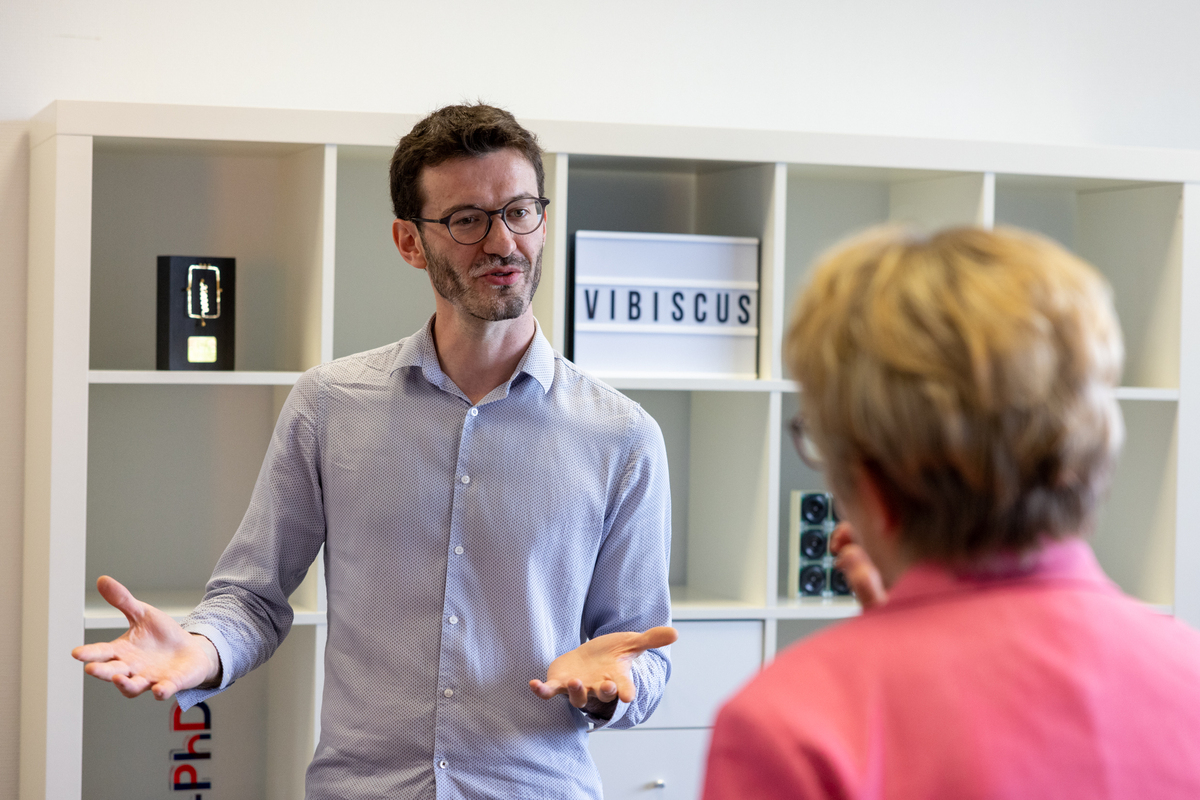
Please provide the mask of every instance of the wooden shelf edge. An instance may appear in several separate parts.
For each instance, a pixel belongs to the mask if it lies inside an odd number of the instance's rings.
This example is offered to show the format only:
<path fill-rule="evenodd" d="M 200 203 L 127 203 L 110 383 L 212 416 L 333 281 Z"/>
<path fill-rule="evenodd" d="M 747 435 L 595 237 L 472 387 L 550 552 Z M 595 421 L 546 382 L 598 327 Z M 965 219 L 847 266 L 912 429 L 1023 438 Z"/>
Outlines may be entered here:
<path fill-rule="evenodd" d="M 1119 146 L 1042 144 L 834 133 L 525 119 L 521 121 L 537 133 L 547 152 L 622 156 L 824 165 L 853 165 L 892 168 L 1107 178 L 1165 182 L 1200 181 L 1200 152 L 1181 149 Z M 409 114 L 58 100 L 34 116 L 30 131 L 33 146 L 56 134 L 191 140 L 231 140 L 309 144 L 379 145 L 391 147 L 420 117 Z"/>
<path fill-rule="evenodd" d="M 203 589 L 192 592 L 180 591 L 147 591 L 135 592 L 136 596 L 168 614 L 177 622 L 182 622 L 203 595 Z M 86 595 L 83 617 L 84 630 L 125 630 L 128 626 L 126 619 L 122 613 L 107 604 L 95 590 L 89 590 Z M 293 607 L 294 614 L 293 625 L 317 625 L 326 623 L 326 612 L 307 606 Z"/>
<path fill-rule="evenodd" d="M 597 374 L 595 378 L 618 390 L 698 391 L 743 392 L 774 392 L 795 391 L 795 385 L 791 381 L 779 380 L 688 377 L 661 377 L 621 376 Z"/>
<path fill-rule="evenodd" d="M 844 600 L 784 601 L 787 605 L 769 606 L 758 606 L 749 604 L 725 603 L 717 600 L 710 603 L 698 602 L 672 603 L 672 619 L 676 621 L 717 620 L 832 620 L 853 618 L 862 612 L 857 602 Z"/>
<path fill-rule="evenodd" d="M 115 617 L 84 615 L 84 630 L 106 630 L 123 631 L 128 628 L 128 624 L 124 617 L 119 615 Z M 314 626 L 326 624 L 326 615 L 322 612 L 296 612 L 293 622 L 293 627 Z M 171 613 L 171 618 L 180 624 L 186 617 L 187 613 Z"/>
<path fill-rule="evenodd" d="M 1114 391 L 1118 400 L 1137 400 L 1167 402 L 1178 402 L 1181 396 L 1178 388 L 1139 387 L 1121 386 Z"/>
<path fill-rule="evenodd" d="M 860 615 L 862 610 L 858 602 L 852 599 L 835 599 L 831 600 L 821 599 L 803 600 L 781 599 L 778 605 L 770 609 L 773 618 L 781 620 L 829 620 L 848 619 Z"/>
<path fill-rule="evenodd" d="M 172 371 L 140 370 L 88 370 L 88 380 L 89 384 L 191 385 L 294 385 L 303 373 L 287 371 Z"/>
<path fill-rule="evenodd" d="M 1115 388 L 1114 393 L 1118 400 L 1154 401 L 1161 402 L 1178 402 L 1180 395 L 1179 389 L 1174 388 L 1129 386 L 1123 386 Z M 764 381 L 760 383 L 769 383 L 780 384 L 776 391 L 795 393 L 799 391 L 797 385 L 792 381 Z"/>

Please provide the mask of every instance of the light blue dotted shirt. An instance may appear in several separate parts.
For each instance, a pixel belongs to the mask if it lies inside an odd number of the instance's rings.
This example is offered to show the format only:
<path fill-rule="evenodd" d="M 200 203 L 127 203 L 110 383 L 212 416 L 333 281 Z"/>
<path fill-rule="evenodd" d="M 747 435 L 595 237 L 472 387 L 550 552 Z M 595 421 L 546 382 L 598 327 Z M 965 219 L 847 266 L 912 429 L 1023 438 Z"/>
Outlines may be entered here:
<path fill-rule="evenodd" d="M 560 696 L 546 702 L 529 691 L 528 680 L 543 677 L 552 659 L 594 636 L 670 624 L 668 581 L 670 510 L 666 456 L 660 429 L 639 405 L 583 373 L 554 351 L 539 330 L 511 379 L 474 406 L 442 371 L 428 326 L 406 340 L 313 368 L 300 377 L 281 413 L 246 515 L 209 582 L 205 599 L 184 626 L 213 640 L 223 663 L 222 687 L 180 693 L 181 706 L 199 702 L 266 661 L 289 631 L 293 616 L 287 600 L 324 544 L 329 620 L 320 740 L 306 779 L 309 800 L 375 798 L 600 798 L 600 781 L 585 744 L 590 720 Z M 609 727 L 631 727 L 651 715 L 671 670 L 666 651 L 654 649 L 634 661 L 635 700 L 618 706 Z"/>

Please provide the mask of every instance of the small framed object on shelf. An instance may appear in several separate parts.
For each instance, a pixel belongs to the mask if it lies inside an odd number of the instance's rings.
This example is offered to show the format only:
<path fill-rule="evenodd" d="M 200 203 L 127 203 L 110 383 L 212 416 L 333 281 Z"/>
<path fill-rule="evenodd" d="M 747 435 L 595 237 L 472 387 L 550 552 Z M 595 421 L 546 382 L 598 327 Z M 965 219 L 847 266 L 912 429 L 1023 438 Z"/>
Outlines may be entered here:
<path fill-rule="evenodd" d="M 834 566 L 834 558 L 829 549 L 830 540 L 838 522 L 832 495 L 824 492 L 808 492 L 793 490 L 790 496 L 790 518 L 788 596 L 792 598 L 826 598 L 851 596 L 851 591 L 844 574 Z"/>
<path fill-rule="evenodd" d="M 236 267 L 234 258 L 178 256 L 158 256 L 157 365 L 158 370 L 234 370 L 235 304 L 235 287 Z"/>

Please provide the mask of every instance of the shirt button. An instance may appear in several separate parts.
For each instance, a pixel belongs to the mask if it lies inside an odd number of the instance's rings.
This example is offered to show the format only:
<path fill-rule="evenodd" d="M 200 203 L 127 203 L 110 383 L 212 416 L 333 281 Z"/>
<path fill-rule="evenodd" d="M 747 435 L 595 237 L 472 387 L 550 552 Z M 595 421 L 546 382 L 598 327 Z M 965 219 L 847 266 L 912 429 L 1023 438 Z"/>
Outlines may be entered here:
<path fill-rule="evenodd" d="M 461 546 L 456 546 L 454 550 L 455 554 L 462 555 L 465 549 Z"/>
<path fill-rule="evenodd" d="M 448 620 L 453 626 L 453 624 L 457 624 L 459 620 L 457 616 L 453 615 L 451 615 Z"/>
<path fill-rule="evenodd" d="M 448 768 L 448 762 L 444 759 L 440 760 L 438 764 L 439 768 L 444 769 Z"/>
<path fill-rule="evenodd" d="M 477 408 L 471 408 L 470 411 L 470 415 L 473 416 L 478 416 L 479 412 Z"/>
<path fill-rule="evenodd" d="M 443 691 L 444 696 L 448 698 L 452 697 L 454 693 L 452 689 L 447 688 Z"/>
<path fill-rule="evenodd" d="M 469 475 L 463 475 L 461 478 L 461 482 L 464 484 L 468 484 L 470 483 L 470 479 Z"/>

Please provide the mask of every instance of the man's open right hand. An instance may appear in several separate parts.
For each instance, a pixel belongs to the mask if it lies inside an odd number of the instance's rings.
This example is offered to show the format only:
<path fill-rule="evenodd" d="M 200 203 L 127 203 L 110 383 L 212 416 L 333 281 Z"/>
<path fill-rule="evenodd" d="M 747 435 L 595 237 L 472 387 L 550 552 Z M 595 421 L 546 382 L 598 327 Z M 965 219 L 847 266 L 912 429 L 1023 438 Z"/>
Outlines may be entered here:
<path fill-rule="evenodd" d="M 158 700 L 165 700 L 179 691 L 215 680 L 220 674 L 220 662 L 216 649 L 206 637 L 188 633 L 166 613 L 136 599 L 127 588 L 111 577 L 101 576 L 96 586 L 106 601 L 124 614 L 129 623 L 129 630 L 114 641 L 84 645 L 72 650 L 73 657 L 85 663 L 86 674 L 111 682 L 127 697 L 134 697 L 149 689 Z"/>

